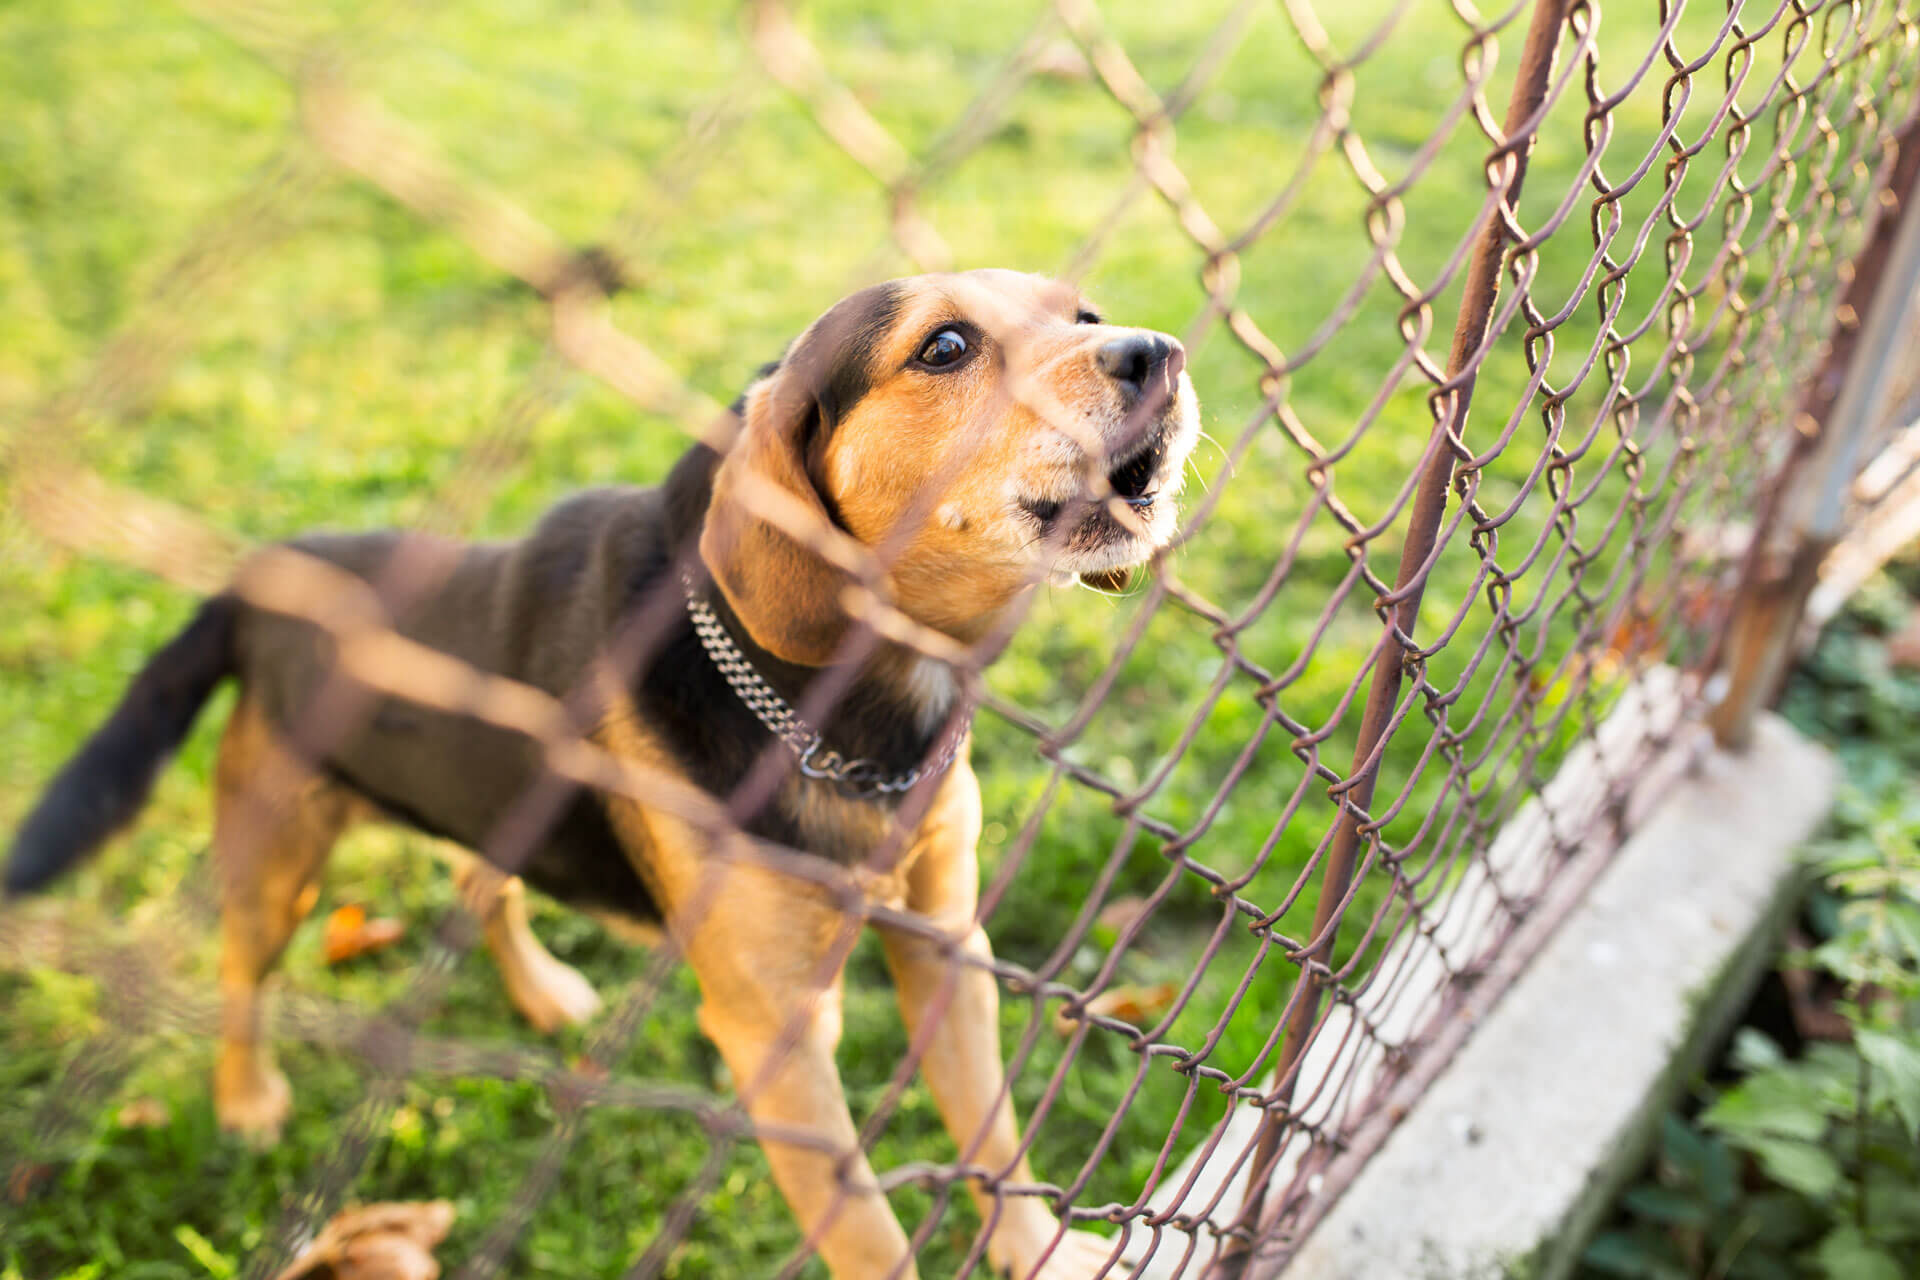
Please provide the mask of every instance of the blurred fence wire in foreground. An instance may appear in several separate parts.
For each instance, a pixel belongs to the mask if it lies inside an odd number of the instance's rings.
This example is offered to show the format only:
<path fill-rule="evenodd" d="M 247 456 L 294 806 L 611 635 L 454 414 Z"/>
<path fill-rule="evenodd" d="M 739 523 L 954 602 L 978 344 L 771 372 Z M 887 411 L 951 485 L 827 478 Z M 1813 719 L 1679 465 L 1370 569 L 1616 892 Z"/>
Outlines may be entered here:
<path fill-rule="evenodd" d="M 545 301 L 545 351 L 414 509 L 415 528 L 468 533 L 587 375 L 692 440 L 730 440 L 729 412 L 631 330 L 609 299 L 676 271 L 655 255 L 678 206 L 775 99 L 794 105 L 849 161 L 839 198 L 875 207 L 885 231 L 842 282 L 979 264 L 941 215 L 942 195 L 1047 86 L 1101 102 L 1131 153 L 1122 179 L 1099 193 L 1060 274 L 1086 280 L 1148 205 L 1156 255 L 1192 265 L 1195 300 L 1179 336 L 1240 381 L 1230 389 L 1195 375 L 1221 453 L 1184 513 L 1183 552 L 1157 562 L 1068 708 L 1036 708 L 997 687 L 987 667 L 1007 637 L 966 650 L 865 592 L 854 604 L 863 629 L 954 665 L 980 699 L 983 732 L 1023 738 L 1044 782 L 981 891 L 986 928 L 1030 861 L 1046 860 L 1048 808 L 1090 798 L 1113 820 L 1111 848 L 1078 901 L 1057 903 L 1058 945 L 1044 962 L 982 961 L 1031 1012 L 1008 1063 L 1037 1147 L 1077 1071 L 1119 1073 L 1113 1122 L 1048 1182 L 1018 1185 L 945 1155 L 878 1171 L 883 1185 L 931 1191 L 924 1243 L 965 1181 L 1049 1200 L 1067 1221 L 1114 1231 L 1113 1274 L 1273 1274 L 1452 1050 L 1470 1004 L 1489 1000 L 1669 779 L 1674 753 L 1704 721 L 1735 742 L 1767 689 L 1823 561 L 1911 475 L 1913 342 L 1870 342 L 1875 313 L 1907 325 L 1893 241 L 1920 188 L 1920 11 L 1903 1 L 1615 4 L 1530 0 L 1509 4 L 1230 4 L 1173 75 L 1156 49 L 1152 75 L 1095 0 L 1058 0 L 1002 34 L 1004 53 L 927 142 L 904 143 L 830 57 L 829 22 L 756 0 L 715 36 L 736 45 L 737 77 L 648 162 L 647 195 L 588 239 L 559 232 L 386 104 L 361 73 L 412 21 L 405 8 L 332 29 L 286 6 L 215 0 L 193 12 L 292 86 L 295 123 L 242 190 L 189 235 L 79 381 L 42 401 L 4 436 L 6 483 L 21 523 L 44 543 L 135 567 L 199 593 L 225 586 L 248 539 L 168 498 L 109 480 L 90 462 L 80 421 L 137 420 L 223 299 L 298 231 L 303 205 L 348 174 Z M 365 1059 L 365 1095 L 245 1272 L 266 1277 L 348 1197 L 409 1077 L 475 1075 L 540 1083 L 557 1114 L 548 1145 L 460 1275 L 495 1274 L 567 1158 L 585 1107 L 658 1108 L 694 1119 L 715 1152 L 632 1263 L 634 1276 L 659 1275 L 752 1124 L 722 1095 L 613 1072 L 676 962 L 669 946 L 591 1030 L 581 1060 L 423 1031 L 475 929 L 455 913 L 401 1001 L 375 1011 L 308 998 L 286 1002 L 279 1033 L 325 1040 Z M 589 744 L 566 704 L 401 639 L 379 620 L 437 588 L 440 564 L 401 556 L 378 593 L 293 558 L 240 587 L 255 604 L 308 617 L 340 638 L 338 677 L 298 735 L 310 751 L 348 732 L 376 693 L 457 711 L 533 737 L 551 771 L 488 849 L 501 866 L 525 857 L 577 787 L 636 798 L 715 834 L 737 832 L 774 777 L 757 771 L 735 796 L 710 796 Z M 154 1026 L 217 1027 L 216 1001 L 165 956 L 16 919 L 0 928 L 7 964 L 68 967 L 100 977 L 115 1016 L 39 1122 L 52 1130 L 102 1101 Z M 1256 27 L 1276 28 L 1308 73 L 1270 84 L 1277 143 L 1260 155 L 1177 157 L 1180 132 Z M 1152 708 L 1169 728 L 1145 768 L 1109 769 L 1088 741 L 1116 688 L 1174 632 L 1211 655 L 1192 703 Z M 1183 982 L 1150 1008 L 1114 1001 L 1125 959 L 1167 902 L 1197 892 L 1205 906 Z M 1173 1083 L 1147 1176 L 1118 1195 L 1089 1193 L 1129 1106 Z M 633 670 L 682 604 L 652 600 L 612 639 L 608 662 Z M 1411 84 L 1380 64 L 1438 29 L 1451 41 L 1439 71 Z M 879 582 L 875 553 L 783 515 L 788 531 Z M 924 1043 L 859 1118 L 865 1143 L 886 1132 Z M 1338 417 L 1295 394 L 1314 377 L 1352 380 L 1358 412 Z M 1218 836 L 1227 809 L 1257 814 L 1257 849 Z M 1864 361 L 1894 369 L 1891 389 L 1850 402 Z M 173 907 L 204 926 L 212 908 L 204 885 Z M 1065 1052 L 1041 1068 L 1032 1046 L 1059 1023 Z M 1317 192 L 1349 192 L 1345 217 L 1314 216 Z M 1122 903 L 1116 882 L 1143 861 L 1148 888 Z M 1206 203 L 1233 163 L 1233 217 Z M 799 877 L 822 873 L 765 846 L 755 854 Z M 1014 217 L 1033 196 L 1011 182 L 995 197 Z M 1211 575 L 1201 562 L 1226 548 L 1241 572 Z M 1090 975 L 1068 965 L 1089 944 L 1106 948 Z M 1261 256 L 1287 244 L 1288 275 Z"/>

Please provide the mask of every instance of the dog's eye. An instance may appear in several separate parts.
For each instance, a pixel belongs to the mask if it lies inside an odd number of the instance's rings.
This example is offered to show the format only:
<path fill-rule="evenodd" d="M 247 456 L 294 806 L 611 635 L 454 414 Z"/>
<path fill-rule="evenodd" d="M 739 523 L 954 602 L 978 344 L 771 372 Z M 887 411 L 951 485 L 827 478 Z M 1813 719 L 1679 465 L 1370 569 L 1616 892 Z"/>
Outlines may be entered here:
<path fill-rule="evenodd" d="M 968 345 L 966 338 L 958 329 L 948 328 L 935 333 L 921 348 L 916 358 L 925 366 L 936 369 L 953 366 L 967 353 Z"/>
<path fill-rule="evenodd" d="M 1097 325 L 1102 323 L 1102 318 L 1100 314 L 1088 308 L 1082 308 L 1076 313 L 1075 324 L 1088 324 Z"/>

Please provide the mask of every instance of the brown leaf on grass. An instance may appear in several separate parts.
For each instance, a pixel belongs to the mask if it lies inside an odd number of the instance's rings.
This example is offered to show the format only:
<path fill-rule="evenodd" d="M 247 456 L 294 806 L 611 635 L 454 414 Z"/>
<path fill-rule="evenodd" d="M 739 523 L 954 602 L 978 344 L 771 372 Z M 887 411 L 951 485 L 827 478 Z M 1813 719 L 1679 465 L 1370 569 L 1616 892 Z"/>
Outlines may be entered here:
<path fill-rule="evenodd" d="M 1788 1007 L 1796 1030 L 1804 1039 L 1849 1042 L 1853 1036 L 1853 1023 L 1836 1007 L 1845 995 L 1844 987 L 1824 971 L 1784 964 L 1779 970 L 1788 998 Z M 1812 949 L 1813 941 L 1797 927 L 1789 931 L 1787 942 L 1790 951 L 1804 952 Z"/>
<path fill-rule="evenodd" d="M 150 1096 L 142 1096 L 130 1100 L 119 1108 L 115 1118 L 117 1126 L 124 1129 L 165 1128 L 171 1123 L 171 1114 L 166 1104 Z"/>
<path fill-rule="evenodd" d="M 323 942 L 325 961 L 332 965 L 387 947 L 400 940 L 404 933 L 404 927 L 399 921 L 379 918 L 369 920 L 363 905 L 355 903 L 341 906 L 328 915 Z"/>
<path fill-rule="evenodd" d="M 1920 670 L 1920 607 L 1916 607 L 1904 626 L 1886 641 L 1885 651 L 1889 664 L 1898 669 L 1911 670 Z"/>
<path fill-rule="evenodd" d="M 22 1160 L 9 1171 L 6 1184 L 6 1200 L 13 1205 L 26 1205 L 46 1188 L 57 1170 L 55 1164 Z"/>
<path fill-rule="evenodd" d="M 1607 654 L 1616 664 L 1624 657 L 1644 661 L 1657 659 L 1665 650 L 1665 636 L 1660 619 L 1644 600 L 1636 600 L 1633 607 L 1611 627 L 1606 636 Z"/>
<path fill-rule="evenodd" d="M 455 1216 L 451 1202 L 439 1200 L 427 1202 L 384 1202 L 352 1208 L 335 1215 L 301 1254 L 275 1280 L 437 1280 L 441 1268 L 430 1250 L 446 1237 Z"/>
<path fill-rule="evenodd" d="M 1113 987 L 1088 1000 L 1085 1007 L 1088 1015 L 1114 1018 L 1137 1026 L 1143 1026 L 1171 1007 L 1176 991 L 1174 983 L 1164 982 L 1149 986 L 1124 984 Z M 1063 1035 L 1071 1035 L 1083 1019 L 1075 1016 L 1064 1007 L 1056 1012 L 1053 1020 L 1056 1031 Z"/>

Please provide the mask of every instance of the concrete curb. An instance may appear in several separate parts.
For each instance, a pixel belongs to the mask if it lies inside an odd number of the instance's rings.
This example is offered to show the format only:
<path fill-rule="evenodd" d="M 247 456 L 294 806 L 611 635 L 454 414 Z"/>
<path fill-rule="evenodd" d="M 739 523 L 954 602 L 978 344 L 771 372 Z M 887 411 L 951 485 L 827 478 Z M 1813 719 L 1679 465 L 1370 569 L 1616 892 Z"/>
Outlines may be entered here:
<path fill-rule="evenodd" d="M 1704 752 L 1695 771 L 1657 806 L 1302 1247 L 1285 1273 L 1289 1280 L 1471 1280 L 1515 1276 L 1546 1280 L 1565 1276 L 1616 1193 L 1639 1167 L 1660 1117 L 1738 1012 L 1769 960 L 1799 884 L 1794 851 L 1828 812 L 1838 774 L 1829 755 L 1773 717 L 1764 718 L 1746 755 Z"/>

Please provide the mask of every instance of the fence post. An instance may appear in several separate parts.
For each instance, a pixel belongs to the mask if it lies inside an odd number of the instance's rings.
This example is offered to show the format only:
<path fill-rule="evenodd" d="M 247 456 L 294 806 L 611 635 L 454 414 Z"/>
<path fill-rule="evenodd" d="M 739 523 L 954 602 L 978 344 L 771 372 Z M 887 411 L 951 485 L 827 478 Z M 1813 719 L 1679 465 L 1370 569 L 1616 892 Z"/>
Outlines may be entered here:
<path fill-rule="evenodd" d="M 1342 911 L 1368 830 L 1362 816 L 1369 809 L 1416 627 L 1418 613 L 1442 524 L 1456 456 L 1471 404 L 1482 344 L 1488 339 L 1512 217 L 1519 196 L 1572 0 L 1535 0 L 1503 126 L 1504 141 L 1490 158 L 1490 167 L 1504 157 L 1509 166 L 1501 204 L 1491 212 L 1469 266 L 1449 354 L 1446 382 L 1434 393 L 1435 422 L 1415 491 L 1393 592 L 1378 602 L 1387 612 L 1348 781 L 1335 791 L 1342 807 L 1324 868 L 1313 924 L 1286 1019 L 1275 1078 L 1278 1086 L 1266 1102 L 1249 1173 L 1250 1185 L 1233 1235 L 1208 1273 L 1208 1280 L 1240 1280 L 1263 1237 L 1275 1229 L 1285 1201 L 1268 1207 L 1266 1195 L 1291 1110 L 1295 1069 L 1314 1031 L 1326 984 L 1319 971 L 1330 967 Z"/>
<path fill-rule="evenodd" d="M 1862 454 L 1883 413 L 1894 348 L 1904 332 L 1920 286 L 1920 113 L 1913 115 L 1896 138 L 1897 155 L 1868 236 L 1837 309 L 1825 359 L 1803 387 L 1794 423 L 1799 436 L 1763 500 L 1723 637 L 1725 689 L 1706 717 L 1719 746 L 1740 751 L 1750 742 L 1755 716 L 1777 691 L 1822 563 L 1839 539 L 1848 488 L 1863 462 Z"/>

